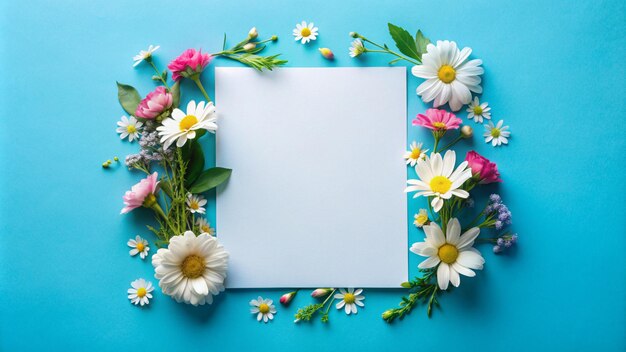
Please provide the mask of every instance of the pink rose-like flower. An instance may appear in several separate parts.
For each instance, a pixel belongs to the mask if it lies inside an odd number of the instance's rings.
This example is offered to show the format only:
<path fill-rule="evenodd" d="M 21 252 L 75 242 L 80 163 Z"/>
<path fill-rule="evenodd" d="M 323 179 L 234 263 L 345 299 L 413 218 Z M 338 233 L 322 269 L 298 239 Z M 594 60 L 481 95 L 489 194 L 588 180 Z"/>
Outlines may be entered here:
<path fill-rule="evenodd" d="M 135 112 L 135 116 L 147 119 L 153 119 L 159 115 L 164 111 L 172 106 L 173 99 L 172 94 L 168 92 L 164 86 L 159 86 L 152 92 L 147 95 L 139 104 Z"/>
<path fill-rule="evenodd" d="M 187 49 L 178 57 L 171 62 L 168 67 L 172 72 L 172 78 L 177 81 L 182 77 L 188 77 L 197 73 L 201 73 L 208 64 L 212 58 L 210 54 L 203 54 L 200 50 L 196 51 L 195 49 Z"/>
<path fill-rule="evenodd" d="M 487 184 L 497 182 L 502 182 L 496 164 L 491 162 L 487 159 L 474 151 L 469 151 L 466 156 L 466 161 L 468 162 L 468 166 L 472 169 L 473 176 L 478 179 L 480 184 Z"/>
<path fill-rule="evenodd" d="M 159 175 L 155 172 L 148 176 L 132 187 L 130 191 L 127 191 L 123 197 L 125 207 L 121 210 L 121 214 L 127 213 L 136 208 L 143 206 L 145 201 L 151 195 L 156 194 L 158 183 L 157 179 Z"/>
<path fill-rule="evenodd" d="M 416 120 L 415 118 L 412 122 L 413 125 L 419 125 L 432 130 L 443 130 L 458 129 L 462 122 L 461 118 L 458 118 L 453 114 L 444 110 L 438 109 L 428 109 L 425 114 L 418 114 Z"/>

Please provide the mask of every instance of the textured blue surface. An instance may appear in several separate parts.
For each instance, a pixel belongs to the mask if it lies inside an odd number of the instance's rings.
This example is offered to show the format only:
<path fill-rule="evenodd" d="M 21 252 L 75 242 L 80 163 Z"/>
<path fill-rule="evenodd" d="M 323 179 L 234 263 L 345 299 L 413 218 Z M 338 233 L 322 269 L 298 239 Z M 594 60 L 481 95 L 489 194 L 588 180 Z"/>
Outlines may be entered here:
<path fill-rule="evenodd" d="M 1 168 L 0 221 L 0 351 L 62 350 L 234 350 L 326 350 L 332 348 L 438 350 L 462 349 L 491 351 L 564 350 L 625 350 L 625 217 L 624 188 L 625 142 L 624 104 L 625 10 L 623 1 L 476 1 L 398 2 L 322 1 L 282 3 L 278 1 L 209 4 L 205 1 L 181 2 L 112 0 L 100 3 L 65 1 L 3 1 L 0 5 L 0 162 Z M 488 247 L 481 247 L 488 263 L 475 279 L 464 279 L 454 294 L 441 297 L 442 308 L 429 320 L 420 308 L 399 324 L 387 325 L 380 318 L 381 311 L 398 303 L 401 290 L 367 290 L 366 308 L 352 317 L 333 310 L 330 324 L 292 324 L 296 307 L 310 302 L 304 291 L 287 310 L 281 307 L 272 324 L 258 324 L 248 312 L 248 301 L 258 294 L 278 299 L 282 290 L 239 290 L 220 295 L 213 306 L 197 308 L 178 304 L 159 292 L 146 310 L 130 305 L 125 292 L 130 282 L 138 277 L 152 278 L 151 264 L 127 255 L 126 239 L 137 234 L 148 235 L 142 227 L 149 217 L 138 214 L 119 216 L 122 193 L 140 177 L 121 168 L 103 171 L 99 163 L 116 155 L 123 157 L 137 146 L 120 142 L 113 128 L 122 111 L 116 100 L 115 80 L 136 85 L 144 95 L 153 87 L 147 65 L 133 70 L 131 57 L 149 44 L 161 44 L 156 62 L 160 67 L 188 47 L 219 51 L 224 31 L 236 40 L 256 25 L 264 36 L 276 33 L 282 38 L 268 52 L 282 52 L 292 66 L 385 66 L 390 57 L 374 56 L 357 61 L 347 57 L 350 30 L 392 44 L 385 27 L 388 20 L 413 30 L 419 27 L 432 39 L 452 39 L 475 50 L 473 56 L 484 59 L 484 99 L 493 106 L 494 117 L 512 126 L 511 146 L 494 149 L 475 138 L 473 147 L 499 164 L 505 182 L 499 189 L 514 215 L 514 229 L 520 233 L 520 246 L 506 255 L 494 256 Z M 313 20 L 320 29 L 320 40 L 306 47 L 291 40 L 291 29 L 300 20 Z M 413 92 L 420 81 L 410 75 L 408 90 L 409 118 L 426 109 Z M 324 60 L 316 50 L 330 46 L 338 58 L 333 64 Z M 411 127 L 408 142 L 428 135 Z M 212 91 L 212 66 L 202 77 Z M 422 235 L 412 227 L 409 242 L 417 241 Z M 417 257 L 410 255 L 411 271 L 416 274 Z M 221 58 L 214 65 L 232 65 Z M 422 204 L 411 203 L 411 214 Z M 213 140 L 203 142 L 209 149 Z"/>

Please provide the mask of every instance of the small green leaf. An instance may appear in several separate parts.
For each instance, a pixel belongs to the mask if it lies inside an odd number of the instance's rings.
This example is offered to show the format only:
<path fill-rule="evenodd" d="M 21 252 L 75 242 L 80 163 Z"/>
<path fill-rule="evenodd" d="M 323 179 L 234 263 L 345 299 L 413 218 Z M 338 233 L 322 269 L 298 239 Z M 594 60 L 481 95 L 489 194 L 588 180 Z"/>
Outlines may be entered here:
<path fill-rule="evenodd" d="M 407 31 L 400 27 L 394 25 L 388 22 L 389 31 L 399 50 L 404 54 L 409 57 L 419 60 L 421 59 L 416 46 L 416 43 L 412 35 Z"/>
<path fill-rule="evenodd" d="M 216 187 L 226 181 L 230 176 L 233 170 L 219 167 L 215 167 L 206 170 L 200 174 L 196 181 L 192 185 L 189 190 L 192 193 L 196 194 L 205 192 Z"/>
<path fill-rule="evenodd" d="M 202 148 L 200 144 L 197 140 L 192 140 L 189 158 L 189 163 L 186 170 L 186 174 L 185 181 L 186 185 L 191 185 L 199 176 L 202 172 L 205 164 L 204 155 Z"/>
<path fill-rule="evenodd" d="M 179 105 L 180 99 L 180 81 L 176 81 L 172 87 L 171 86 L 170 90 L 172 94 L 172 107 L 176 109 Z"/>
<path fill-rule="evenodd" d="M 389 62 L 389 65 L 392 65 L 401 60 L 402 60 L 401 58 L 397 58 Z"/>
<path fill-rule="evenodd" d="M 161 75 L 162 78 L 165 82 L 167 79 L 168 75 L 168 71 L 166 70 L 164 70 Z"/>
<path fill-rule="evenodd" d="M 415 39 L 415 40 L 417 51 L 419 55 L 420 61 L 422 55 L 427 52 L 427 46 L 430 42 L 430 40 L 424 36 L 420 29 L 416 34 Z"/>
<path fill-rule="evenodd" d="M 223 47 L 222 50 L 225 51 L 226 49 L 226 33 L 224 33 L 223 43 Z"/>
<path fill-rule="evenodd" d="M 173 195 L 169 181 L 162 179 L 161 179 L 159 183 L 159 188 L 163 191 L 171 198 L 173 198 Z"/>
<path fill-rule="evenodd" d="M 159 81 L 161 80 L 161 77 L 157 76 L 158 75 L 154 75 L 150 78 L 152 78 L 152 80 Z"/>
<path fill-rule="evenodd" d="M 133 115 L 135 114 L 136 109 L 140 102 L 141 98 L 139 94 L 135 88 L 129 85 L 122 84 L 116 81 L 118 89 L 118 97 L 119 101 L 123 108 L 128 114 Z"/>

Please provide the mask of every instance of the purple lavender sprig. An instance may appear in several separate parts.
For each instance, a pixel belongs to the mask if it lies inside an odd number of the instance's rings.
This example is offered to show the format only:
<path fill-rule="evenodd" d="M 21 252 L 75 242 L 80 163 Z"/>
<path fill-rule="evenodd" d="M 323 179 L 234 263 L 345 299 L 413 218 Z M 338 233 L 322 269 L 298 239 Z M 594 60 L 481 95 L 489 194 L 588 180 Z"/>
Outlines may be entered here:
<path fill-rule="evenodd" d="M 516 234 L 506 234 L 502 236 L 501 236 L 496 239 L 495 238 L 496 243 L 493 248 L 493 252 L 497 254 L 500 253 L 516 244 L 518 240 L 518 235 Z"/>

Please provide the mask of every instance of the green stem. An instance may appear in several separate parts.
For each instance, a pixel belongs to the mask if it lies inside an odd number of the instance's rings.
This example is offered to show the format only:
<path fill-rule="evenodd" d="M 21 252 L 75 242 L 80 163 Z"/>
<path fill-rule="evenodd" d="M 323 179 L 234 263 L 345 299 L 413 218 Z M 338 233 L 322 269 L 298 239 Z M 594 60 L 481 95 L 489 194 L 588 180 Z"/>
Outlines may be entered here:
<path fill-rule="evenodd" d="M 162 74 L 158 69 L 152 60 L 150 59 L 151 60 L 147 60 L 156 72 L 156 76 L 158 76 L 160 80 L 169 91 L 169 87 L 166 81 L 163 79 Z"/>
<path fill-rule="evenodd" d="M 368 39 L 363 36 L 359 36 L 359 38 L 366 42 L 367 42 L 383 50 L 379 52 L 388 53 L 394 55 L 402 59 L 412 63 L 416 65 L 421 65 L 421 62 L 418 61 L 400 54 L 376 43 Z M 379 51 L 374 51 L 367 49 L 366 48 L 366 52 L 377 52 Z"/>
<path fill-rule="evenodd" d="M 457 138 L 447 145 L 443 147 L 443 148 L 438 151 L 441 152 L 442 152 L 456 144 L 459 141 L 463 138 L 462 136 L 458 136 Z"/>
<path fill-rule="evenodd" d="M 208 95 L 201 82 L 198 75 L 194 75 L 190 77 L 196 84 L 204 96 L 207 101 L 207 103 L 212 101 Z"/>

